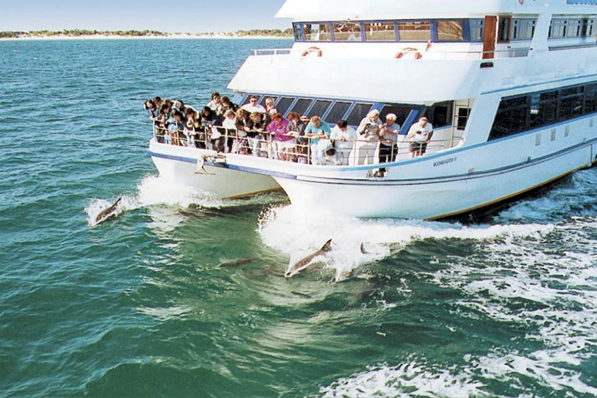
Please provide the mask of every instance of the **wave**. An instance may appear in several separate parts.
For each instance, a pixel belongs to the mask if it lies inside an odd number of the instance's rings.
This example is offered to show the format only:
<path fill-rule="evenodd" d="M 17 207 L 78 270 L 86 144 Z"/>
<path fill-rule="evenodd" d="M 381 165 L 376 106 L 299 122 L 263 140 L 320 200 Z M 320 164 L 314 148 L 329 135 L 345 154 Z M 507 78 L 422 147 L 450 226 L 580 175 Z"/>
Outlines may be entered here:
<path fill-rule="evenodd" d="M 220 214 L 254 208 L 261 209 L 271 203 L 280 202 L 280 194 L 265 194 L 253 196 L 249 198 L 232 200 L 220 199 L 209 193 L 196 188 L 185 185 L 160 176 L 147 176 L 138 183 L 135 194 L 121 194 L 122 201 L 115 215 L 119 216 L 123 213 L 143 208 L 149 209 L 148 213 L 154 221 L 154 225 L 159 224 L 167 230 L 171 230 L 185 218 L 180 209 L 189 209 L 193 211 L 202 211 L 215 214 Z M 100 212 L 109 207 L 114 201 L 98 198 L 91 200 L 84 210 L 88 217 L 87 221 L 90 227 L 97 225 L 95 219 Z"/>
<path fill-rule="evenodd" d="M 290 264 L 321 247 L 328 239 L 332 239 L 332 251 L 326 256 L 325 265 L 335 273 L 335 280 L 341 280 L 362 266 L 395 255 L 412 243 L 427 239 L 452 239 L 484 241 L 500 237 L 541 236 L 554 230 L 553 224 L 504 225 L 475 225 L 467 226 L 457 223 L 386 219 L 365 220 L 312 210 L 307 212 L 292 206 L 282 207 L 274 206 L 261 216 L 258 229 L 265 244 L 280 251 L 290 257 Z"/>
<path fill-rule="evenodd" d="M 393 364 L 384 363 L 371 365 L 362 372 L 341 378 L 319 390 L 323 397 L 401 396 L 543 396 L 555 392 L 563 396 L 597 396 L 597 386 L 590 375 L 597 353 L 597 243 L 594 239 L 597 223 L 595 217 L 574 217 L 568 222 L 548 226 L 540 225 L 477 227 L 470 229 L 445 225 L 443 230 L 429 235 L 481 238 L 473 254 L 457 255 L 444 260 L 449 265 L 423 273 L 432 285 L 458 294 L 449 302 L 447 319 L 466 320 L 487 330 L 476 332 L 469 342 L 471 348 L 461 350 L 461 355 L 443 363 L 441 357 L 435 358 L 421 354 Z M 493 336 L 511 334 L 511 339 L 497 346 Z M 491 235 L 503 228 L 505 232 L 494 240 Z M 454 333 L 458 333 L 463 326 L 447 326 Z M 390 302 L 386 311 L 401 311 Z M 482 353 L 473 348 L 477 343 L 486 348 Z M 506 232 L 511 227 L 516 231 Z"/>

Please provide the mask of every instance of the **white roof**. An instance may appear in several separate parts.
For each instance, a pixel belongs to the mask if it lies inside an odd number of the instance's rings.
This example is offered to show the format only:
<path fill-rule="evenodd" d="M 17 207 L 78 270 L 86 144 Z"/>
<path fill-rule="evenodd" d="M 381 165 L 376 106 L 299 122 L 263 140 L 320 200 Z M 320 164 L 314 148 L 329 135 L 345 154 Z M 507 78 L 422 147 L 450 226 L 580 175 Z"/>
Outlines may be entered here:
<path fill-rule="evenodd" d="M 275 17 L 292 18 L 298 21 L 365 20 L 457 17 L 461 18 L 475 16 L 503 14 L 536 14 L 544 12 L 556 14 L 597 14 L 597 0 L 413 0 L 371 0 L 367 1 L 359 0 L 287 0 Z"/>

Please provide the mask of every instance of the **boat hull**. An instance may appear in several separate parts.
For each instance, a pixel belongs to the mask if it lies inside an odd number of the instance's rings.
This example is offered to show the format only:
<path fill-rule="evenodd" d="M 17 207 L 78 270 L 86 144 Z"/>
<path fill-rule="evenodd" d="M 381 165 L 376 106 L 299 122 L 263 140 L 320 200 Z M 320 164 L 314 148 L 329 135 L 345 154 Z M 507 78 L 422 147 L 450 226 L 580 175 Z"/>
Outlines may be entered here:
<path fill-rule="evenodd" d="M 226 165 L 218 162 L 216 152 L 210 150 L 182 147 L 158 143 L 152 138 L 148 151 L 159 173 L 163 177 L 181 184 L 194 187 L 220 198 L 237 198 L 280 189 L 278 184 L 271 176 L 243 172 L 229 169 Z M 199 160 L 203 167 L 197 165 Z"/>
<path fill-rule="evenodd" d="M 512 198 L 561 178 L 577 170 L 591 166 L 595 161 L 597 147 L 595 138 L 566 136 L 563 129 L 558 139 L 540 141 L 537 137 L 543 135 L 551 136 L 551 132 L 533 132 L 516 138 L 483 144 L 473 147 L 453 150 L 387 165 L 387 172 L 384 178 L 370 177 L 379 166 L 339 167 L 329 166 L 285 165 L 283 161 L 273 166 L 260 160 L 231 157 L 228 162 L 230 166 L 241 170 L 272 175 L 287 193 L 293 206 L 309 209 L 317 208 L 345 215 L 366 218 L 380 218 L 439 219 L 470 212 Z M 510 148 L 531 148 L 523 153 Z"/>

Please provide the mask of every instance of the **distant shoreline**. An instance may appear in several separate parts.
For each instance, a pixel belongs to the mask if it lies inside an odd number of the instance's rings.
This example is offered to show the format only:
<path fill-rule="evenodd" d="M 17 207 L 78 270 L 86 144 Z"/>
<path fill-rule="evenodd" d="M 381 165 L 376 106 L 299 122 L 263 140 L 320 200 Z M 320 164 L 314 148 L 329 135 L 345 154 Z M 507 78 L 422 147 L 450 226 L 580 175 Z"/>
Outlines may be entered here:
<path fill-rule="evenodd" d="M 277 29 L 272 30 L 262 30 L 240 31 L 232 33 L 170 33 L 154 31 L 125 31 L 103 32 L 83 30 L 65 31 L 58 32 L 50 31 L 20 32 L 0 32 L 0 40 L 60 40 L 83 39 L 292 39 L 292 34 L 290 29 L 283 31 Z"/>

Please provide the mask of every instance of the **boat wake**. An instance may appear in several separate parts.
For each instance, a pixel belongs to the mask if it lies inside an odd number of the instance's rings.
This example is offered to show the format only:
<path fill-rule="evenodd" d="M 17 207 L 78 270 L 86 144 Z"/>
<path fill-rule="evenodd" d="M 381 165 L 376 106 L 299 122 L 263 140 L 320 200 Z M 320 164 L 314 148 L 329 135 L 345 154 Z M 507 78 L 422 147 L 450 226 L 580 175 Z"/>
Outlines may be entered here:
<path fill-rule="evenodd" d="M 177 183 L 159 176 L 148 176 L 138 183 L 136 194 L 121 195 L 122 200 L 112 217 L 116 217 L 124 213 L 142 208 L 149 208 L 149 214 L 153 220 L 160 224 L 169 224 L 176 225 L 185 217 L 180 217 L 181 210 L 190 209 L 194 211 L 200 210 L 207 212 L 224 212 L 256 206 L 261 208 L 273 202 L 279 201 L 279 195 L 275 197 L 268 194 L 254 196 L 247 199 L 228 200 L 220 199 L 209 193 L 199 189 Z M 89 226 L 93 227 L 99 224 L 96 220 L 100 213 L 110 207 L 114 202 L 104 199 L 97 198 L 90 201 L 85 210 Z"/>
<path fill-rule="evenodd" d="M 597 328 L 597 243 L 594 239 L 597 223 L 596 217 L 579 217 L 553 227 L 553 231 L 535 241 L 524 238 L 487 240 L 476 256 L 452 258 L 450 267 L 424 273 L 432 285 L 459 296 L 445 305 L 448 313 L 440 318 L 446 325 L 445 341 L 456 340 L 469 329 L 475 330 L 466 344 L 453 346 L 450 358 L 436 357 L 434 353 L 422 352 L 397 360 L 394 364 L 382 363 L 371 365 L 361 372 L 340 379 L 320 389 L 320 397 L 347 396 L 545 396 L 556 391 L 559 396 L 597 396 L 597 386 L 594 379 L 586 376 L 594 368 Z M 486 343 L 505 333 L 512 337 L 501 346 Z M 393 303 L 385 303 L 393 311 L 399 311 Z M 478 351 L 471 347 L 476 345 L 488 348 Z M 397 336 L 388 332 L 388 338 Z"/>
<path fill-rule="evenodd" d="M 225 203 L 211 195 L 198 189 L 176 183 L 158 176 L 150 176 L 145 178 L 138 184 L 136 194 L 130 195 L 122 195 L 122 200 L 115 215 L 116 216 L 129 211 L 133 211 L 142 208 L 163 206 L 173 208 L 187 208 L 191 206 L 197 206 L 209 208 L 220 208 Z M 92 227 L 98 224 L 96 221 L 97 216 L 104 210 L 113 204 L 105 199 L 93 199 L 85 209 L 88 216 L 87 223 Z"/>
<path fill-rule="evenodd" d="M 428 239 L 488 240 L 500 238 L 526 237 L 539 236 L 551 232 L 555 226 L 550 224 L 504 225 L 480 225 L 466 226 L 456 223 L 431 222 L 412 220 L 380 219 L 365 220 L 312 210 L 308 212 L 289 206 L 285 207 L 273 207 L 261 216 L 259 231 L 265 244 L 282 252 L 290 257 L 290 265 L 320 247 L 327 239 L 332 239 L 332 249 L 318 260 L 334 273 L 333 281 L 340 281 L 358 273 L 365 265 L 379 261 L 391 256 L 397 255 L 412 243 Z"/>

